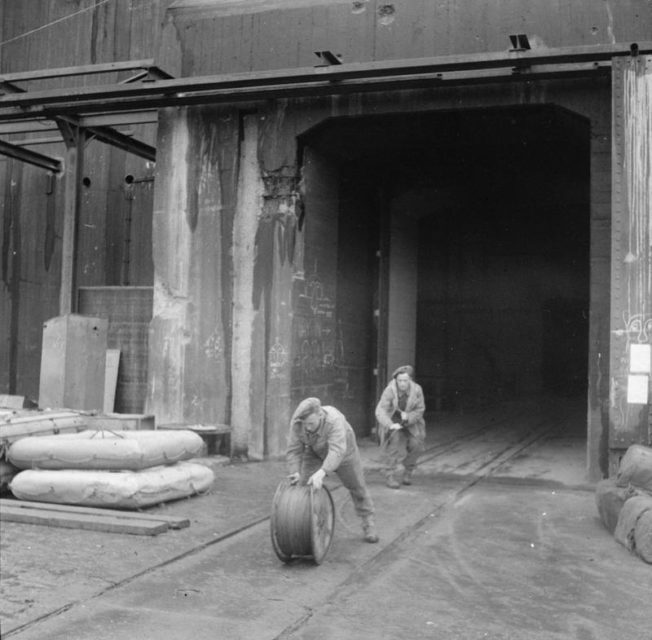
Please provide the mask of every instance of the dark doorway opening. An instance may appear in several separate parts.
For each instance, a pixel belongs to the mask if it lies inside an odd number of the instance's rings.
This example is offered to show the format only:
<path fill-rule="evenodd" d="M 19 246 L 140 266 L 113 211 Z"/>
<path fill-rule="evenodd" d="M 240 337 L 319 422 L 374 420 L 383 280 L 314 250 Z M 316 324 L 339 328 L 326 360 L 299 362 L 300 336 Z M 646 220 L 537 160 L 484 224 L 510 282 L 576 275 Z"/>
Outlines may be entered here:
<path fill-rule="evenodd" d="M 590 136 L 588 120 L 554 105 L 536 105 L 331 119 L 311 130 L 304 140 L 338 170 L 338 293 L 336 305 L 342 362 L 347 360 L 347 345 L 356 344 L 356 363 L 370 383 L 348 387 L 348 403 L 356 407 L 366 433 L 374 423 L 368 414 L 393 365 L 414 362 L 430 411 L 469 411 L 503 402 L 550 394 L 585 400 L 587 389 L 590 230 L 589 169 Z"/>

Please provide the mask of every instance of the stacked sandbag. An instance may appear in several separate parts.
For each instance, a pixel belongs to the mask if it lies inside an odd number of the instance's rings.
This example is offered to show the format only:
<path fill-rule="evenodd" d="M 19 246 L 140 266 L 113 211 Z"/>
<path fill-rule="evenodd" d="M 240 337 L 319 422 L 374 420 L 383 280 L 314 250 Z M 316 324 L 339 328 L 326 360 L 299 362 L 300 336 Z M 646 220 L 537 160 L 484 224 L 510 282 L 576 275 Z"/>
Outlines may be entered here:
<path fill-rule="evenodd" d="M 615 479 L 604 480 L 598 483 L 596 490 L 596 502 L 600 516 L 605 526 L 615 537 L 617 541 L 648 563 L 652 563 L 652 448 L 641 445 L 631 445 L 622 459 Z"/>
<path fill-rule="evenodd" d="M 215 478 L 211 469 L 204 465 L 187 461 L 203 454 L 205 445 L 201 437 L 190 430 L 168 431 L 121 431 L 87 430 L 80 433 L 22 439 L 11 445 L 8 452 L 9 462 L 22 470 L 10 482 L 10 490 L 18 499 L 96 507 L 135 509 L 204 492 L 210 488 Z"/>

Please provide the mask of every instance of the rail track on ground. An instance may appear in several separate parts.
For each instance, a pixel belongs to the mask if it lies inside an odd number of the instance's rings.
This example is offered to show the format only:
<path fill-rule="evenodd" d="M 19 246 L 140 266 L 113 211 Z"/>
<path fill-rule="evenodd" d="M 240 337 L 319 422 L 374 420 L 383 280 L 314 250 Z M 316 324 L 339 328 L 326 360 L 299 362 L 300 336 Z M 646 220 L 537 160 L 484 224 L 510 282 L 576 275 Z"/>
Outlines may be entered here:
<path fill-rule="evenodd" d="M 428 447 L 419 459 L 419 466 L 442 460 L 452 452 L 461 450 L 473 443 L 480 446 L 480 450 L 458 464 L 447 467 L 446 474 L 457 476 L 455 489 L 444 503 L 435 504 L 435 499 L 430 507 L 416 522 L 412 522 L 391 539 L 378 546 L 377 551 L 354 569 L 345 579 L 340 581 L 322 603 L 326 604 L 342 591 L 352 587 L 392 562 L 397 550 L 423 525 L 462 497 L 464 493 L 496 472 L 506 463 L 560 427 L 564 418 L 556 417 L 539 418 L 524 413 L 510 416 L 500 420 L 491 420 L 462 434 L 455 435 Z M 245 536 L 264 526 L 269 526 L 270 514 L 260 517 L 254 517 L 242 525 L 126 577 L 83 599 L 70 602 L 19 626 L 4 632 L 3 637 L 9 638 L 37 628 L 41 624 L 77 607 L 107 595 L 140 579 L 145 578 L 210 549 L 218 549 L 240 536 Z M 316 609 L 313 608 L 273 637 L 279 640 L 288 638 L 310 619 Z M 343 507 L 348 496 L 342 497 L 342 484 L 332 486 L 333 493 L 340 496 L 338 511 Z M 492 441 L 486 438 L 493 433 L 503 434 L 503 442 Z M 509 428 L 509 424 L 522 418 L 525 422 L 517 428 Z M 481 445 L 484 440 L 488 446 Z"/>

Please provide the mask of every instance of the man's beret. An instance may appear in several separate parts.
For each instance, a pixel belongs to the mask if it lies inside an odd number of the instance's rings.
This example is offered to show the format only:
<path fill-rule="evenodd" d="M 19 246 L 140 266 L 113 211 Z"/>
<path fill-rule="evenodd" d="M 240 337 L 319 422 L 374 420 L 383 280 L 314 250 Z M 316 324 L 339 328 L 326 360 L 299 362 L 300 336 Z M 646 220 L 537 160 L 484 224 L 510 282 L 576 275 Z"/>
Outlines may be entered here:
<path fill-rule="evenodd" d="M 411 377 L 409 378 L 413 378 L 414 374 L 414 370 L 412 366 L 408 365 L 403 365 L 401 366 L 400 366 L 394 371 L 392 375 L 392 379 L 395 379 L 399 374 L 406 373 Z"/>
<path fill-rule="evenodd" d="M 319 399 L 314 397 L 310 397 L 305 399 L 299 403 L 291 419 L 291 425 L 298 421 L 302 421 L 310 415 L 317 412 L 321 407 L 321 403 Z"/>

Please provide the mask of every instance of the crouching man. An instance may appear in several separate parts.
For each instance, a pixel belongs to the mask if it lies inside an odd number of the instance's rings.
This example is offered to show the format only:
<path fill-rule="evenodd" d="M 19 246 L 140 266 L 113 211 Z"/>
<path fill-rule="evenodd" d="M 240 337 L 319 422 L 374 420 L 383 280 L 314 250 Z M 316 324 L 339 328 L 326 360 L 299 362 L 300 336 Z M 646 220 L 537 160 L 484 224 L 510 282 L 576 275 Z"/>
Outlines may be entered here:
<path fill-rule="evenodd" d="M 319 398 L 307 398 L 300 403 L 292 416 L 286 457 L 290 482 L 294 484 L 298 482 L 320 489 L 325 476 L 330 473 L 335 473 L 350 493 L 356 513 L 362 520 L 364 539 L 371 543 L 378 542 L 374 519 L 374 506 L 365 482 L 362 464 L 353 429 L 341 412 L 332 406 L 322 406 Z"/>
<path fill-rule="evenodd" d="M 400 483 L 396 476 L 399 463 L 404 467 L 402 483 L 410 486 L 419 455 L 423 452 L 426 432 L 424 419 L 425 405 L 422 387 L 413 380 L 413 368 L 409 365 L 404 365 L 395 370 L 377 405 L 375 414 L 380 428 L 380 442 L 384 453 L 386 481 L 387 486 L 395 489 L 400 487 Z"/>

